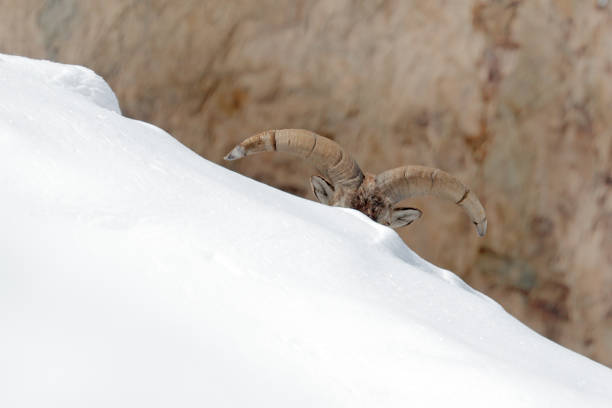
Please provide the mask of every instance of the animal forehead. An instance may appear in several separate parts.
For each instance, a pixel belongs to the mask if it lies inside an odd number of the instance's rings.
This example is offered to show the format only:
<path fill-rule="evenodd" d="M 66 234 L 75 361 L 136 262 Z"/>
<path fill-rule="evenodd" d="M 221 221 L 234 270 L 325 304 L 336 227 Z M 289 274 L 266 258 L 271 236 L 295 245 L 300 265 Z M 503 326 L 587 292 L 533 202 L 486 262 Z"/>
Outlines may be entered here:
<path fill-rule="evenodd" d="M 362 209 L 369 208 L 367 209 L 383 208 L 385 205 L 385 201 L 380 195 L 362 192 L 360 192 L 353 197 L 351 204 L 354 208 L 358 209 Z"/>

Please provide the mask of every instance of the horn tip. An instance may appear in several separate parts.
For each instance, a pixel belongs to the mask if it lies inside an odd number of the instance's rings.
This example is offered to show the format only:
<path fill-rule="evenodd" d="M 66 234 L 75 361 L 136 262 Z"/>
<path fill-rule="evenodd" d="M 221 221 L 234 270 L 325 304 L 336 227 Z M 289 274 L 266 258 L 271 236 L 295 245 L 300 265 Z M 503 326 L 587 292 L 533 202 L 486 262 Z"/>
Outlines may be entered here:
<path fill-rule="evenodd" d="M 485 235 L 487 228 L 487 220 L 486 217 L 483 221 L 479 222 L 474 222 L 475 225 L 479 236 L 481 236 L 481 237 Z"/>
<path fill-rule="evenodd" d="M 229 161 L 236 160 L 242 158 L 246 156 L 246 152 L 244 148 L 242 146 L 238 145 L 224 157 L 224 160 Z"/>

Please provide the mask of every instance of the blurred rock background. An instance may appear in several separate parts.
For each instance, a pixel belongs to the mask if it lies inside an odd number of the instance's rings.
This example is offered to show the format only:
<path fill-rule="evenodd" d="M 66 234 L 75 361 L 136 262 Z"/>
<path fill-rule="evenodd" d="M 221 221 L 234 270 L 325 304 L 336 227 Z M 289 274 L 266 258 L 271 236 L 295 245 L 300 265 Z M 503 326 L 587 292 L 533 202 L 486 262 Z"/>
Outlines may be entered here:
<path fill-rule="evenodd" d="M 478 238 L 464 213 L 454 205 L 431 198 L 411 201 L 425 213 L 417 223 L 398 231 L 408 244 L 425 258 L 462 276 L 468 283 L 501 303 L 509 312 L 543 335 L 612 367 L 612 6 L 605 0 L 257 0 L 110 0 L 102 2 L 70 0 L 0 0 L 0 52 L 89 66 L 105 78 L 115 90 L 125 115 L 156 124 L 204 157 L 283 190 L 312 199 L 308 182 L 313 169 L 301 161 L 280 154 L 263 155 L 223 164 L 222 156 L 245 137 L 267 128 L 308 128 L 335 140 L 352 152 L 364 169 L 374 172 L 406 164 L 437 166 L 456 175 L 478 193 L 488 213 L 489 229 L 486 238 Z"/>

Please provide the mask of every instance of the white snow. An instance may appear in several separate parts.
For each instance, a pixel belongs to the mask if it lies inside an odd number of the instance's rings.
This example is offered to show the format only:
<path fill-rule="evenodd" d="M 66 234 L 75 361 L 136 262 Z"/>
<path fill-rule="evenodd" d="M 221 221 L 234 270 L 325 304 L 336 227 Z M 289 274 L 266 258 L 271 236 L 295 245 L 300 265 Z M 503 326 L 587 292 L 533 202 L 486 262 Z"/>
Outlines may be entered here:
<path fill-rule="evenodd" d="M 157 127 L 121 116 L 115 95 L 101 78 L 84 68 L 0 54 L 0 407 L 260 406 L 265 407 L 389 406 L 438 407 L 612 407 L 612 370 L 542 338 L 506 313 L 498 304 L 469 287 L 451 273 L 427 263 L 406 247 L 394 231 L 374 223 L 356 211 L 329 207 L 300 199 L 236 174 L 199 157 Z"/>

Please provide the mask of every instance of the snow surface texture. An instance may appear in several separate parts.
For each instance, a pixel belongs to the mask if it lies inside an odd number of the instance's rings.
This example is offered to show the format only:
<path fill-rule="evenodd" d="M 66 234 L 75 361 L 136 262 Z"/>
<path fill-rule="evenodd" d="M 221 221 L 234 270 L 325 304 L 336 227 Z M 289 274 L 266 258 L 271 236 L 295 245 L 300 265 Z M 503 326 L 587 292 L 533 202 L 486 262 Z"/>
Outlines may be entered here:
<path fill-rule="evenodd" d="M 152 125 L 122 117 L 114 94 L 101 78 L 84 68 L 0 55 L 0 398 L 0 407 L 269 406 L 560 407 L 612 407 L 612 371 L 541 337 L 508 315 L 498 304 L 464 284 L 456 275 L 427 263 L 406 247 L 395 233 L 355 211 L 324 206 L 273 189 L 204 160 Z"/>

